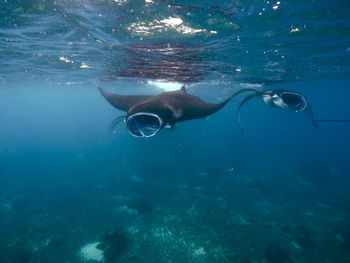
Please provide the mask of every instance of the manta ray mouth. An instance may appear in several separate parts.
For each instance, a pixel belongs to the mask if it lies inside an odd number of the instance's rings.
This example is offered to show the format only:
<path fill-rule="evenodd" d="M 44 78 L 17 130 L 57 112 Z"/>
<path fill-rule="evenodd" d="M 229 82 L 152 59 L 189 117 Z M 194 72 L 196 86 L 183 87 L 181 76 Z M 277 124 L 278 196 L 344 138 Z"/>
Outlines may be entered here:
<path fill-rule="evenodd" d="M 277 106 L 290 110 L 297 112 L 298 112 L 302 111 L 306 109 L 308 104 L 306 98 L 300 94 L 292 92 L 286 91 L 284 91 L 277 95 L 275 95 L 276 99 L 273 100 L 276 106 Z M 282 105 L 278 104 L 283 104 L 283 107 Z"/>
<path fill-rule="evenodd" d="M 139 112 L 129 116 L 126 120 L 126 125 L 129 132 L 129 133 L 135 137 L 143 138 L 146 137 L 151 137 L 155 135 L 160 131 L 163 126 L 163 120 L 157 115 L 152 113 L 144 112 Z"/>

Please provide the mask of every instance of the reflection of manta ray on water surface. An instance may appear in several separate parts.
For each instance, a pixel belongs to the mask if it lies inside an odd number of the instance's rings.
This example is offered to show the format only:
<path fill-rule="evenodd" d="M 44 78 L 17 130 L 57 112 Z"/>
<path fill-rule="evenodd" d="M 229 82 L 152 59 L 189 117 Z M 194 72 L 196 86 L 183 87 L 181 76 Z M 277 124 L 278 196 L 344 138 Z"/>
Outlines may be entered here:
<path fill-rule="evenodd" d="M 125 65 L 116 65 L 116 69 L 109 78 L 124 77 L 141 78 L 175 82 L 186 84 L 197 82 L 202 79 L 207 70 L 208 65 L 204 63 L 201 57 L 202 48 L 198 47 L 190 47 L 186 45 L 178 43 L 168 43 L 147 44 L 136 44 L 125 47 L 125 51 L 128 56 Z"/>

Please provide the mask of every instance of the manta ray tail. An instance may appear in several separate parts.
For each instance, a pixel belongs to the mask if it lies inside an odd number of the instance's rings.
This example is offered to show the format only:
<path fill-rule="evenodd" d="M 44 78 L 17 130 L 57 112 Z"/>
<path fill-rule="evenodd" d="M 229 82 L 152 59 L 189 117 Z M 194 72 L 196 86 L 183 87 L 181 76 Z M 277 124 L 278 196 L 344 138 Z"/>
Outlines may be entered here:
<path fill-rule="evenodd" d="M 329 120 L 325 119 L 320 119 L 316 120 L 312 120 L 317 123 L 318 122 L 350 122 L 350 120 L 346 119 L 327 119 Z"/>
<path fill-rule="evenodd" d="M 307 112 L 311 118 L 312 121 L 314 126 L 317 127 L 318 127 L 318 123 L 321 122 L 333 122 L 346 123 L 350 122 L 350 120 L 348 119 L 314 119 L 313 113 L 310 103 L 308 106 L 308 112 Z"/>

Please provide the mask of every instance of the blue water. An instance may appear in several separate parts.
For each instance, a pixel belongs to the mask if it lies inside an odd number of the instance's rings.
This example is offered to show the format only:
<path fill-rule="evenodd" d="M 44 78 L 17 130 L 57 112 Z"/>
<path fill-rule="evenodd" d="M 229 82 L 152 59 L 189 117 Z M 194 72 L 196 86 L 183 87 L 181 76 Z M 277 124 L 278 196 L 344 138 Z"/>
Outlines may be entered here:
<path fill-rule="evenodd" d="M 0 263 L 74 263 L 79 262 L 200 263 L 309 263 L 350 262 L 350 138 L 350 124 L 345 122 L 321 123 L 315 128 L 306 112 L 291 112 L 267 106 L 257 98 L 250 100 L 241 110 L 242 131 L 236 119 L 236 112 L 244 95 L 236 97 L 220 111 L 208 118 L 183 122 L 170 129 L 164 129 L 152 138 L 135 138 L 128 133 L 124 123 L 119 124 L 110 135 L 109 127 L 112 120 L 124 113 L 112 107 L 100 94 L 98 87 L 120 94 L 159 94 L 186 85 L 189 93 L 216 104 L 242 88 L 292 90 L 304 95 L 312 107 L 316 119 L 350 120 L 349 94 L 350 72 L 350 4 L 346 1 L 284 1 L 212 1 L 122 0 L 20 1 L 4 0 L 0 5 Z M 95 243 L 95 261 L 88 261 L 85 246 Z"/>

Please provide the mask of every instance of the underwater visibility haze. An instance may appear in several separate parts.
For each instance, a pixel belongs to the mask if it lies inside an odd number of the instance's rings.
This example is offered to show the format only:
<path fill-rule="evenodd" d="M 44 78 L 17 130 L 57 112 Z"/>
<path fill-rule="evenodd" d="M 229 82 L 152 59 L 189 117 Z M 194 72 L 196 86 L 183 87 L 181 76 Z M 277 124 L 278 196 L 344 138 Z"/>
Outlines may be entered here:
<path fill-rule="evenodd" d="M 0 8 L 0 263 L 245 263 L 350 263 L 350 106 L 350 1 L 310 0 L 192 0 L 1 0 Z"/>

